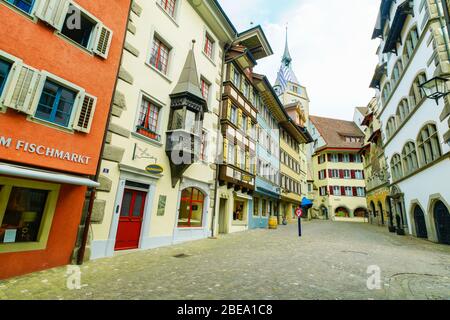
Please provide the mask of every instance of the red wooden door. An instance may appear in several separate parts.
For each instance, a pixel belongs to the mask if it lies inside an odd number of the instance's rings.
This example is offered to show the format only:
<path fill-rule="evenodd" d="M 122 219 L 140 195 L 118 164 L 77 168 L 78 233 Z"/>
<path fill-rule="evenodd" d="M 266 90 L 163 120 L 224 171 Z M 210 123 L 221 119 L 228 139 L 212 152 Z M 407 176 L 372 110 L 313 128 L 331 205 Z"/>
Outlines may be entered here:
<path fill-rule="evenodd" d="M 143 217 L 147 194 L 146 192 L 127 189 L 125 189 L 123 198 L 121 211 L 116 239 L 115 250 L 124 250 L 135 249 L 139 247 L 139 243 L 142 225 Z"/>

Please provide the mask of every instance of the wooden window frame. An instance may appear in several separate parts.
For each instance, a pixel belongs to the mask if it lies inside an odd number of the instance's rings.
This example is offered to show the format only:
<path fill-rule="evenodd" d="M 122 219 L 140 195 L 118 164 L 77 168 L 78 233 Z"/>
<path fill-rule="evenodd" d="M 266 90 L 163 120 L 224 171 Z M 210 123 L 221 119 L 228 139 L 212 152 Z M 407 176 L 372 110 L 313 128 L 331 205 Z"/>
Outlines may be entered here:
<path fill-rule="evenodd" d="M 42 216 L 41 225 L 38 234 L 37 241 L 33 242 L 16 243 L 6 244 L 0 244 L 0 253 L 6 253 L 43 250 L 46 249 L 58 200 L 60 189 L 60 185 L 57 184 L 40 182 L 29 180 L 25 180 L 13 178 L 2 178 L 1 186 L 3 186 L 0 190 L 0 223 L 2 223 L 8 203 L 9 197 L 13 187 L 35 189 L 49 191 L 44 211 Z"/>

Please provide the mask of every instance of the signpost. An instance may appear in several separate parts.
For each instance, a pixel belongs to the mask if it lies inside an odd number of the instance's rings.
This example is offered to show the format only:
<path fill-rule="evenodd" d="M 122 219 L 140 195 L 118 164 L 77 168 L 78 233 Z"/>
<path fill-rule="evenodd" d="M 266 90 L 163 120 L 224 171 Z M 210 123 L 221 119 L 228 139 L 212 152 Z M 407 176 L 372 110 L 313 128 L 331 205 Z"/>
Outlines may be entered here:
<path fill-rule="evenodd" d="M 298 225 L 299 237 L 303 236 L 302 235 L 301 224 L 301 219 L 303 215 L 303 211 L 299 206 L 296 210 L 296 214 L 298 218 Z"/>

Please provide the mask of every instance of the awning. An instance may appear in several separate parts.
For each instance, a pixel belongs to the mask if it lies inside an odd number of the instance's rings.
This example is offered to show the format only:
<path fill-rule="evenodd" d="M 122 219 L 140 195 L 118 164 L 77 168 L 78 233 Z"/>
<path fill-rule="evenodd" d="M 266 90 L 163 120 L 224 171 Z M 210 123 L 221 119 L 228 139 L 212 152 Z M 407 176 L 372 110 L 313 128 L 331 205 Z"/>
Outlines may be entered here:
<path fill-rule="evenodd" d="M 378 15 L 376 24 L 373 32 L 372 39 L 374 39 L 378 37 L 382 37 L 383 33 L 383 30 L 386 22 L 389 18 L 389 13 L 392 3 L 395 0 L 382 0 L 380 7 L 379 13 Z"/>
<path fill-rule="evenodd" d="M 377 140 L 380 136 L 381 138 L 381 129 L 377 129 L 379 130 L 374 131 L 370 137 L 369 136 L 368 142 L 376 143 Z"/>
<path fill-rule="evenodd" d="M 369 126 L 373 119 L 374 114 L 373 113 L 372 111 L 371 113 L 370 113 L 366 115 L 361 123 L 361 126 Z"/>
<path fill-rule="evenodd" d="M 387 71 L 387 63 L 385 63 L 381 65 L 377 65 L 372 79 L 369 87 L 375 89 L 380 89 L 381 80 L 384 74 L 385 75 Z"/>
<path fill-rule="evenodd" d="M 303 198 L 301 203 L 302 207 L 308 207 L 313 205 L 313 201 L 305 197 Z"/>
<path fill-rule="evenodd" d="M 98 187 L 101 185 L 99 183 L 94 181 L 87 178 L 70 175 L 63 174 L 47 171 L 40 170 L 29 168 L 22 167 L 8 164 L 0 163 L 0 174 L 16 177 L 23 178 L 39 180 L 51 182 L 81 186 L 94 187 Z"/>
<path fill-rule="evenodd" d="M 405 1 L 404 3 L 398 6 L 397 10 L 392 23 L 391 28 L 387 37 L 385 45 L 382 53 L 387 53 L 391 52 L 397 54 L 397 43 L 401 42 L 401 33 L 406 19 L 408 15 L 413 13 L 413 10 L 411 6 L 410 1 Z"/>

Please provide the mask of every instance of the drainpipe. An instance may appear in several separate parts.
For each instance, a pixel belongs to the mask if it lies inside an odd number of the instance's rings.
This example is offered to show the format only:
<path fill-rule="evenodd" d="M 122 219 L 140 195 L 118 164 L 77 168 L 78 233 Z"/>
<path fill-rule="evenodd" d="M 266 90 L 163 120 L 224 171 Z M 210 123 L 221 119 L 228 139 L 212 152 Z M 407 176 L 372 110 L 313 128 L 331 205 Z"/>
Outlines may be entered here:
<path fill-rule="evenodd" d="M 222 98 L 226 68 L 225 59 L 226 61 L 226 55 L 229 49 L 231 48 L 232 44 L 224 44 L 224 50 L 222 60 L 222 71 L 220 89 L 220 98 L 221 100 L 219 104 L 219 115 L 217 123 L 218 133 L 217 141 L 216 146 L 216 156 L 217 154 L 216 160 L 218 160 L 220 144 L 221 139 L 219 139 L 221 132 L 221 127 L 222 111 L 223 107 Z M 211 229 L 212 233 L 212 237 L 214 237 L 215 231 L 215 226 L 216 212 L 218 199 L 217 199 L 219 184 L 219 163 L 216 163 L 216 177 L 215 182 L 214 203 L 212 217 L 212 224 Z"/>
<path fill-rule="evenodd" d="M 128 26 L 130 22 L 130 17 L 132 4 L 133 0 L 130 0 L 129 10 L 128 8 L 127 23 L 125 29 L 124 36 L 122 42 L 122 50 L 116 77 L 114 87 L 113 95 L 111 99 L 106 126 L 105 129 L 101 149 L 99 154 L 97 167 L 94 181 L 98 181 L 100 174 L 101 165 L 102 161 L 102 157 L 106 143 L 106 140 L 109 126 L 111 122 L 112 112 L 114 99 L 114 95 L 117 89 L 118 79 L 118 75 L 122 62 L 124 50 L 123 47 L 124 46 L 128 30 Z M 82 265 L 83 263 L 87 242 L 89 231 L 96 192 L 96 188 L 90 188 L 88 192 L 90 192 L 88 209 L 85 221 L 84 226 L 81 245 L 77 257 L 77 265 Z"/>

